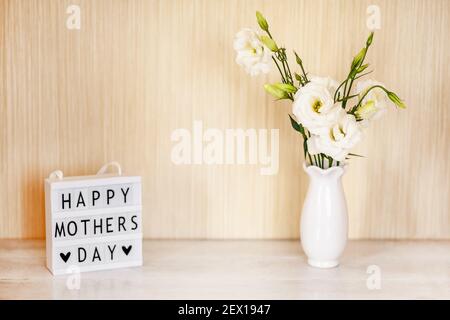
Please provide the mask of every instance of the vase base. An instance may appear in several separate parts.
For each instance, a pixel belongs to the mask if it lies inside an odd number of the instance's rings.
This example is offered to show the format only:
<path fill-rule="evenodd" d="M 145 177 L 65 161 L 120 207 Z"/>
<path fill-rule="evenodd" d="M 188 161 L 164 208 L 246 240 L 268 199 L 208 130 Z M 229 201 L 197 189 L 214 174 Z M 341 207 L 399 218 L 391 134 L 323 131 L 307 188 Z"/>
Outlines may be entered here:
<path fill-rule="evenodd" d="M 313 267 L 320 268 L 333 268 L 338 266 L 339 265 L 339 261 L 335 260 L 327 261 L 320 261 L 316 260 L 308 259 L 308 264 Z"/>

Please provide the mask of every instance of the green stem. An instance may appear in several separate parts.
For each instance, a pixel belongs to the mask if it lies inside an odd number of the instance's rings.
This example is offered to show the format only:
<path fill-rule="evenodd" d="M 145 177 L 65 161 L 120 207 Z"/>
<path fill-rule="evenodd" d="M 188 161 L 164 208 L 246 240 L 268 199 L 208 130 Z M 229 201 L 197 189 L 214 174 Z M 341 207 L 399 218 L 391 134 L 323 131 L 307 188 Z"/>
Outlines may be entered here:
<path fill-rule="evenodd" d="M 352 115 L 361 104 L 363 100 L 370 91 L 375 88 L 380 88 L 387 93 L 389 93 L 389 91 L 387 89 L 380 85 L 375 85 L 371 87 L 364 93 L 364 94 L 360 99 L 357 105 L 355 107 L 354 106 L 350 112 Z"/>
<path fill-rule="evenodd" d="M 350 79 L 350 84 L 348 88 L 348 93 L 344 88 L 344 98 L 346 98 L 349 94 L 350 96 L 352 86 L 355 78 L 356 74 L 354 76 L 350 78 L 350 75 L 351 75 L 353 70 L 351 70 L 347 78 L 348 81 L 349 77 Z M 363 65 L 368 49 L 370 45 L 366 45 L 363 57 L 361 60 L 361 61 L 356 67 L 355 65 L 355 69 L 357 69 L 361 66 Z M 342 104 L 342 108 L 345 109 L 346 107 L 347 100 L 348 99 L 344 100 Z"/>
<path fill-rule="evenodd" d="M 286 64 L 287 69 L 289 74 L 289 76 L 291 80 L 291 84 L 293 84 L 293 79 L 291 71 L 287 60 L 287 57 L 284 51 L 283 56 L 284 54 L 284 60 Z"/>
<path fill-rule="evenodd" d="M 336 99 L 340 89 L 347 81 L 349 79 L 345 79 L 338 87 L 335 92 L 334 97 L 334 102 L 338 101 Z"/>
<path fill-rule="evenodd" d="M 276 65 L 276 66 L 279 71 L 282 78 L 282 82 L 285 83 L 286 83 L 286 81 L 280 68 L 278 63 L 274 57 L 272 55 L 272 58 L 274 62 Z"/>
<path fill-rule="evenodd" d="M 357 93 L 356 95 L 347 96 L 347 97 L 342 99 L 338 99 L 334 102 L 340 102 L 347 101 L 353 98 L 358 97 Z"/>
<path fill-rule="evenodd" d="M 304 78 L 307 84 L 309 81 L 307 77 L 306 73 L 304 69 L 302 61 L 300 61 L 300 65 Z"/>
<path fill-rule="evenodd" d="M 281 76 L 283 83 L 289 83 L 294 86 L 294 83 L 292 75 L 284 48 L 280 48 L 273 58 L 273 55 L 272 58 Z M 313 166 L 313 161 L 311 155 L 308 150 L 306 145 L 306 153 L 310 162 Z M 308 82 L 307 76 L 302 64 L 300 64 L 306 82 Z M 292 101 L 294 101 L 293 97 L 290 92 L 287 97 Z M 266 32 L 271 39 L 274 39 L 268 29 Z M 314 157 L 314 165 L 317 165 L 317 159 L 315 154 Z M 277 60 L 281 62 L 283 68 L 283 72 L 278 63 Z M 307 139 L 306 134 L 302 138 Z M 284 75 L 283 73 L 284 70 Z"/>
<path fill-rule="evenodd" d="M 347 89 L 348 77 L 345 83 L 344 88 L 343 99 L 347 98 L 346 97 L 346 91 Z M 343 101 L 342 106 L 342 108 L 345 109 L 345 104 Z"/>
<path fill-rule="evenodd" d="M 367 72 L 363 74 L 361 74 L 354 78 L 356 80 L 360 78 L 373 72 L 373 70 L 368 72 Z"/>
<path fill-rule="evenodd" d="M 344 109 L 346 108 L 346 104 L 348 99 L 349 94 L 350 96 L 351 89 L 354 79 L 355 78 L 351 78 L 350 84 L 348 90 L 347 94 L 345 95 L 344 100 L 342 103 L 342 108 Z"/>
<path fill-rule="evenodd" d="M 287 70 L 286 68 L 284 59 L 280 58 L 278 58 L 280 62 L 281 61 L 285 75 L 285 76 L 289 83 L 290 83 L 289 78 L 289 74 L 288 76 Z"/>
<path fill-rule="evenodd" d="M 310 164 L 313 165 L 313 163 L 311 155 L 307 150 L 307 154 L 309 158 Z"/>
<path fill-rule="evenodd" d="M 317 159 L 316 155 L 313 155 L 314 163 L 310 157 L 310 159 L 311 165 L 313 165 L 317 166 Z M 308 132 L 306 132 L 305 136 L 307 137 L 304 139 L 309 139 L 311 136 L 312 135 Z M 311 158 L 311 154 L 309 154 L 309 151 L 307 151 L 309 155 Z"/>
<path fill-rule="evenodd" d="M 284 63 L 285 59 L 280 59 L 278 51 L 276 56 L 278 60 L 282 63 L 284 71 L 285 71 L 285 76 L 283 76 L 283 74 L 275 58 L 273 56 L 272 58 L 274 61 L 282 77 L 284 83 L 287 83 L 290 77 L 290 84 L 293 84 L 292 77 L 291 73 L 290 72 L 289 66 L 287 65 L 288 71 L 289 69 L 289 75 L 286 71 L 286 69 Z M 266 32 L 271 39 L 273 39 L 273 38 L 269 30 L 266 30 Z M 282 48 L 278 50 L 281 51 L 284 49 Z M 286 63 L 287 64 L 287 60 Z"/>

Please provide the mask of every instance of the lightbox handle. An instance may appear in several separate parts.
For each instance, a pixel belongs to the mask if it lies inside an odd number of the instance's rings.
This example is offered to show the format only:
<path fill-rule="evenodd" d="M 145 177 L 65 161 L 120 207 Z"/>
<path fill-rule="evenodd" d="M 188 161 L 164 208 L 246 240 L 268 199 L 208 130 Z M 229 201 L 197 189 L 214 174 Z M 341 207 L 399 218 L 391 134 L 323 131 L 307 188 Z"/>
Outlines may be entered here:
<path fill-rule="evenodd" d="M 62 180 L 64 176 L 62 171 L 60 170 L 56 170 L 50 173 L 48 178 L 51 179 L 57 179 Z"/>
<path fill-rule="evenodd" d="M 107 169 L 111 166 L 115 167 L 118 175 L 122 175 L 122 171 L 121 167 L 119 163 L 115 161 L 114 161 L 107 163 L 100 168 L 97 173 L 97 175 L 101 175 L 106 173 Z"/>

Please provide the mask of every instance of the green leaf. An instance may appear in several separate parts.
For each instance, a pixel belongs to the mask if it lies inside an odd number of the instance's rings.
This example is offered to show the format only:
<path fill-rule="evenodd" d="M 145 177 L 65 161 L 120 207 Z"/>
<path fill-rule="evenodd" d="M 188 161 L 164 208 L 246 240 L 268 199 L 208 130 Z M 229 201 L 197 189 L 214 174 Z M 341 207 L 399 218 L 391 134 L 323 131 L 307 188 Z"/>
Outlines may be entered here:
<path fill-rule="evenodd" d="M 364 159 L 364 156 L 352 153 L 347 154 L 350 156 L 359 157 L 363 157 Z"/>
<path fill-rule="evenodd" d="M 289 116 L 293 129 L 301 133 L 305 139 L 306 142 L 306 136 L 305 131 L 303 126 L 295 120 L 293 119 L 291 115 L 289 115 Z"/>
<path fill-rule="evenodd" d="M 269 27 L 267 21 L 263 15 L 258 11 L 256 11 L 256 15 L 257 21 L 262 30 L 266 31 L 267 32 Z"/>
<path fill-rule="evenodd" d="M 304 154 L 305 159 L 307 155 L 307 140 L 308 139 L 304 138 L 303 144 Z"/>
<path fill-rule="evenodd" d="M 329 164 L 328 163 L 329 167 L 330 168 L 331 168 L 333 163 L 333 158 L 330 156 L 326 157 L 328 158 Z"/>
<path fill-rule="evenodd" d="M 279 50 L 277 45 L 275 41 L 269 37 L 264 35 L 263 34 L 260 38 L 262 42 L 263 42 L 265 46 L 269 48 L 271 51 L 276 52 Z"/>
<path fill-rule="evenodd" d="M 402 100 L 393 92 L 387 92 L 387 94 L 389 98 L 394 104 L 400 108 L 405 109 L 406 107 L 406 106 Z"/>

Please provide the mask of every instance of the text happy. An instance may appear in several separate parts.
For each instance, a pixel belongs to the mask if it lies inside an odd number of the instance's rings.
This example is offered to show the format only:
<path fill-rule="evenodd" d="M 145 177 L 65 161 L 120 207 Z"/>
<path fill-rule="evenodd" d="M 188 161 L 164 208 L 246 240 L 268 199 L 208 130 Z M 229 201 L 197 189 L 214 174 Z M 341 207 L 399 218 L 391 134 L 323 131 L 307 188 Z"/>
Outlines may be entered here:
<path fill-rule="evenodd" d="M 92 209 L 111 206 L 122 206 L 130 203 L 130 196 L 132 193 L 130 190 L 131 186 L 118 186 L 116 187 L 112 186 L 110 187 L 88 190 L 84 189 L 78 190 L 69 190 L 61 192 L 58 206 L 60 210 L 76 210 L 88 208 Z"/>

